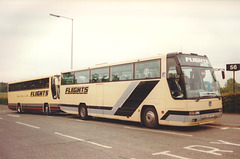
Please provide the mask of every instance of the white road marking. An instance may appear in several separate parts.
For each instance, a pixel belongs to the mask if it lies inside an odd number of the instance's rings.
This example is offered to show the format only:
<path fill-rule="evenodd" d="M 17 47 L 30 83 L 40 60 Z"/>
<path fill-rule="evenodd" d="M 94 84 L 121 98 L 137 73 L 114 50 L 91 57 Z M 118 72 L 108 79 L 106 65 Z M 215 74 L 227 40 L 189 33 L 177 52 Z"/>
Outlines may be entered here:
<path fill-rule="evenodd" d="M 220 126 L 215 125 L 217 126 L 213 125 L 203 125 L 201 126 L 208 127 L 215 128 L 219 129 L 224 130 L 228 129 L 230 127 L 225 127 L 218 125 Z"/>
<path fill-rule="evenodd" d="M 220 129 L 225 130 L 229 129 L 229 127 L 223 127 Z"/>
<path fill-rule="evenodd" d="M 231 129 L 240 130 L 240 128 L 233 128 Z"/>
<path fill-rule="evenodd" d="M 8 116 L 13 117 L 20 117 L 20 115 L 7 114 Z"/>
<path fill-rule="evenodd" d="M 18 124 L 19 124 L 33 128 L 38 129 L 39 129 L 41 128 L 33 125 L 32 125 L 20 122 L 15 122 Z"/>
<path fill-rule="evenodd" d="M 220 142 L 211 142 L 209 143 L 216 144 L 223 144 L 236 146 L 240 146 L 240 144 L 232 143 L 225 141 L 221 140 L 217 140 Z"/>
<path fill-rule="evenodd" d="M 164 155 L 176 158 L 181 159 L 190 159 L 185 157 L 179 156 L 172 154 L 168 153 L 171 151 L 162 151 L 164 152 L 159 152 L 151 154 L 154 156 L 159 155 Z"/>
<path fill-rule="evenodd" d="M 222 154 L 220 153 L 216 153 L 219 152 L 226 152 L 233 153 L 233 151 L 231 150 L 221 150 L 217 148 L 207 146 L 201 145 L 193 145 L 189 146 L 183 148 L 186 149 L 196 151 L 210 154 L 215 155 L 221 156 Z"/>
<path fill-rule="evenodd" d="M 240 128 L 235 128 L 227 127 L 217 126 L 207 125 L 203 125 L 206 127 L 210 127 L 219 129 L 224 130 L 231 129 L 240 130 Z"/>
<path fill-rule="evenodd" d="M 0 121 L 2 119 L 4 119 L 0 117 Z"/>
<path fill-rule="evenodd" d="M 113 148 L 112 147 L 104 145 L 90 141 L 86 141 L 86 140 L 71 136 L 63 134 L 56 132 L 54 134 L 62 136 L 68 138 L 83 142 L 87 143 L 101 147 L 109 149 Z"/>
<path fill-rule="evenodd" d="M 182 133 L 171 132 L 159 130 L 154 130 L 148 129 L 136 128 L 132 127 L 124 126 L 124 128 L 136 130 L 148 131 L 149 132 L 162 133 L 174 135 L 183 136 L 192 137 L 193 135 L 186 134 Z"/>
<path fill-rule="evenodd" d="M 67 135 L 62 134 L 57 132 L 56 132 L 53 134 L 59 135 L 65 137 L 70 138 L 75 140 L 84 142 L 85 140 L 78 138 Z"/>
<path fill-rule="evenodd" d="M 85 141 L 88 143 L 98 146 L 105 148 L 111 149 L 112 147 L 104 145 L 90 141 Z"/>

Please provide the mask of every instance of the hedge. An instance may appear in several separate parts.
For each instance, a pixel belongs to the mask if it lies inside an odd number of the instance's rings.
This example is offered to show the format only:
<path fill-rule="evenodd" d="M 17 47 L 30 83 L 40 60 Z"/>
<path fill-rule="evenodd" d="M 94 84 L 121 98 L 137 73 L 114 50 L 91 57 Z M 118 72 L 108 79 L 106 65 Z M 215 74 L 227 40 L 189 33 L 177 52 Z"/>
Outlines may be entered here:
<path fill-rule="evenodd" d="M 8 105 L 8 99 L 6 98 L 0 98 L 0 105 Z"/>
<path fill-rule="evenodd" d="M 0 105 L 8 105 L 8 96 L 7 92 L 0 92 Z"/>
<path fill-rule="evenodd" d="M 240 113 L 240 93 L 236 93 L 231 92 L 227 93 L 221 95 L 222 99 L 223 108 L 223 112 L 232 113 Z"/>

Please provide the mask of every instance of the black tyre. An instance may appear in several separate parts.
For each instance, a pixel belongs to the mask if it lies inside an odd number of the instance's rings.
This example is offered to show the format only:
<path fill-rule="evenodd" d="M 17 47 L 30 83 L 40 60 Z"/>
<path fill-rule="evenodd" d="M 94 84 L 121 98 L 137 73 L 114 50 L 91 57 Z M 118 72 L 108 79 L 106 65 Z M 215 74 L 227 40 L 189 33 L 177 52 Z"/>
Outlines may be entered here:
<path fill-rule="evenodd" d="M 44 114 L 46 115 L 50 115 L 49 105 L 48 104 L 44 104 Z"/>
<path fill-rule="evenodd" d="M 22 109 L 20 104 L 18 104 L 17 107 L 17 113 L 22 113 Z"/>
<path fill-rule="evenodd" d="M 86 106 L 82 105 L 80 105 L 78 109 L 78 112 L 79 118 L 84 120 L 88 119 L 88 114 Z"/>
<path fill-rule="evenodd" d="M 146 107 L 148 108 L 144 109 L 142 116 L 142 122 L 146 127 L 151 128 L 157 128 L 158 126 L 158 116 L 156 110 L 152 107 Z"/>

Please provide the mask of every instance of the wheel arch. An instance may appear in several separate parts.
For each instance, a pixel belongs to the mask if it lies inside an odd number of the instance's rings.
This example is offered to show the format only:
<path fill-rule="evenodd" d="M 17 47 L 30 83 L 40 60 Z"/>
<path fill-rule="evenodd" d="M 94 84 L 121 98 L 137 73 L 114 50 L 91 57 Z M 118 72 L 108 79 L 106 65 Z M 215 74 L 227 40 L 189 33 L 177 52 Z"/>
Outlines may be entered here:
<path fill-rule="evenodd" d="M 80 119 L 85 120 L 89 118 L 87 106 L 85 103 L 81 102 L 80 101 L 78 108 L 78 117 L 79 115 Z M 81 116 L 81 108 L 85 109 L 86 113 L 86 116 Z"/>
<path fill-rule="evenodd" d="M 80 102 L 79 105 L 79 107 L 85 106 L 86 108 L 86 103 L 82 102 Z"/>
<path fill-rule="evenodd" d="M 153 105 L 143 105 L 142 109 L 141 110 L 140 117 L 141 121 L 140 119 L 141 124 L 143 124 L 143 120 L 144 110 L 148 108 L 153 108 L 156 112 L 158 117 L 158 112 L 155 106 Z M 157 120 L 158 122 L 159 125 L 159 119 Z"/>

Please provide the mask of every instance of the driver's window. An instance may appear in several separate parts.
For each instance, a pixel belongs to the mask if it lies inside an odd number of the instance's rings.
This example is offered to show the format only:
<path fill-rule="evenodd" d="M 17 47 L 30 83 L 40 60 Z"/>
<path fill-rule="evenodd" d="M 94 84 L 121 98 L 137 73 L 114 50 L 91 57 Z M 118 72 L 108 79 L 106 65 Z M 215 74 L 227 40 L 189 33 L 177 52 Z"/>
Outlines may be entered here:
<path fill-rule="evenodd" d="M 183 82 L 180 76 L 179 74 L 178 76 L 177 70 L 177 66 L 174 58 L 168 58 L 167 60 L 168 64 L 167 65 L 168 69 L 167 78 L 168 82 L 172 97 L 176 99 L 180 99 L 183 98 L 183 88 L 182 86 Z"/>
<path fill-rule="evenodd" d="M 175 59 L 173 58 L 168 58 L 167 62 L 168 60 L 168 76 L 167 77 L 168 79 L 176 75 L 177 75 L 176 64 Z"/>

